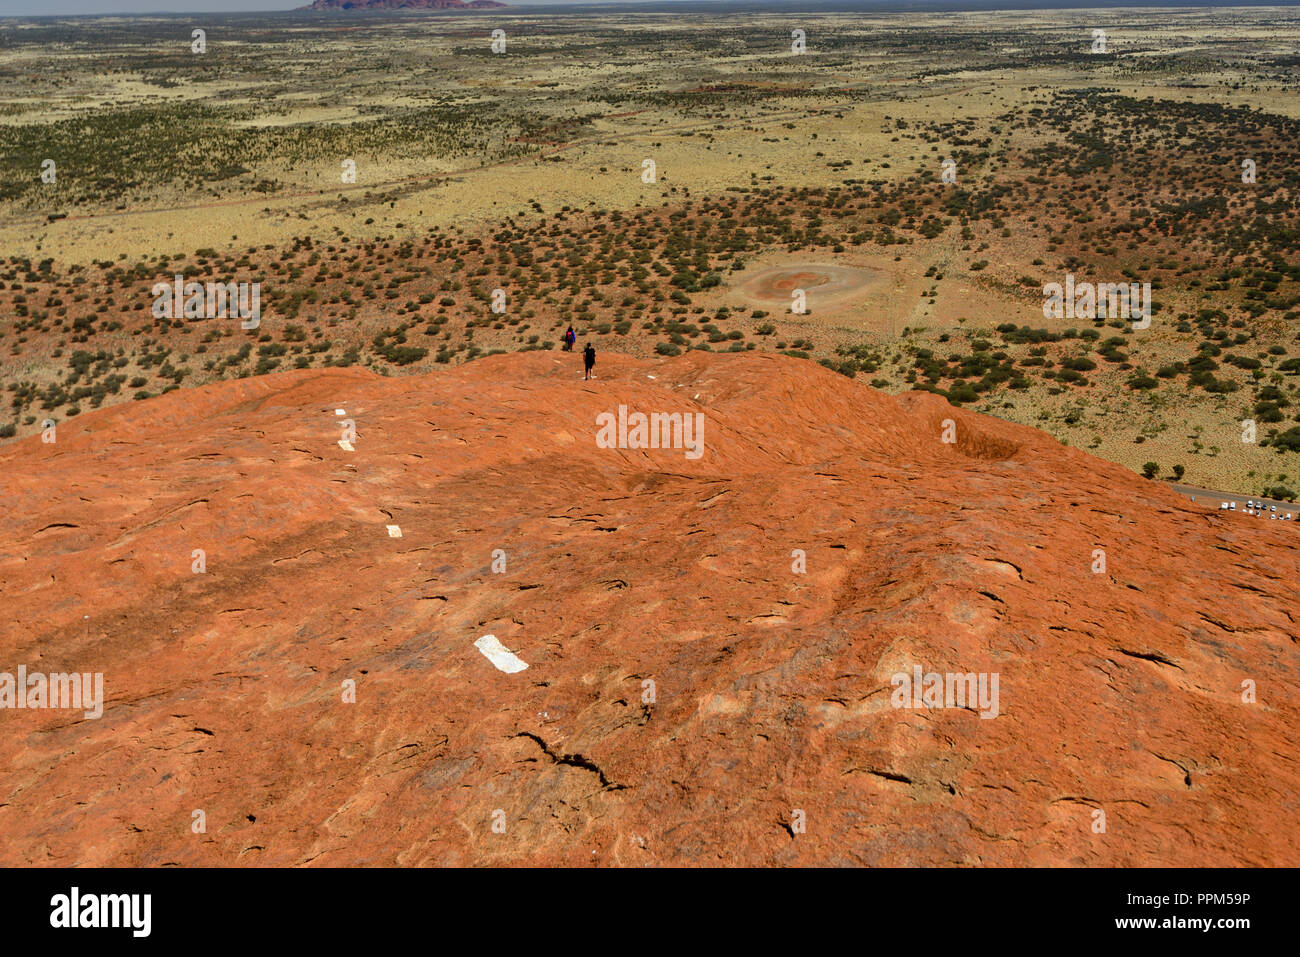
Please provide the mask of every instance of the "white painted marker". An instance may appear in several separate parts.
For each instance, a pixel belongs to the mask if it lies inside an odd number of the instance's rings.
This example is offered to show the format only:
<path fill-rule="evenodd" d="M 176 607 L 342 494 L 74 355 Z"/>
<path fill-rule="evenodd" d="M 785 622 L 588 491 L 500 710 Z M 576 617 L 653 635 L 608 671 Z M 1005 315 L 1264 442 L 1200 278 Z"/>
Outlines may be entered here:
<path fill-rule="evenodd" d="M 513 653 L 504 647 L 494 635 L 489 634 L 481 637 L 473 645 L 499 670 L 508 674 L 513 674 L 528 668 L 528 664 L 520 659 Z"/>
<path fill-rule="evenodd" d="M 394 538 L 402 538 L 402 533 L 400 527 L 396 525 L 386 525 L 389 537 Z"/>
<path fill-rule="evenodd" d="M 345 451 L 349 452 L 353 452 L 354 448 L 350 442 L 346 440 L 338 440 L 338 445 Z"/>
<path fill-rule="evenodd" d="M 344 416 L 346 413 L 344 409 L 336 409 L 335 412 L 336 416 Z"/>

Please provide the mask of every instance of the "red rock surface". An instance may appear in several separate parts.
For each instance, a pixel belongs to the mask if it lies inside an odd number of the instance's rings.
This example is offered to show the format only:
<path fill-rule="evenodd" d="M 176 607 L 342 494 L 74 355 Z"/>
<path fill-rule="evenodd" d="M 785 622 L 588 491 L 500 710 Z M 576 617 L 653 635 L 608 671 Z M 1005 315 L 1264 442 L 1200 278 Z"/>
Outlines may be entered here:
<path fill-rule="evenodd" d="M 952 408 L 929 393 L 890 398 L 807 362 L 774 356 L 693 354 L 660 362 L 601 355 L 596 381 L 582 382 L 576 356 L 541 353 L 492 357 L 424 377 L 385 378 L 357 369 L 294 372 L 217 384 L 83 415 L 59 427 L 55 444 L 27 438 L 0 451 L 5 510 L 0 528 L 0 670 L 103 671 L 107 702 L 99 720 L 60 710 L 0 710 L 0 864 L 164 865 L 593 864 L 1152 865 L 1297 864 L 1297 527 L 1202 510 L 1166 489 L 1031 430 Z M 595 417 L 623 403 L 633 411 L 703 411 L 705 455 L 597 448 Z M 912 669 L 999 674 L 1000 714 L 891 708 L 891 675 Z M 488 632 L 530 665 L 517 675 L 500 672 L 473 645 Z M 355 453 L 340 449 L 337 407 L 356 423 Z M 940 442 L 943 419 L 955 420 L 957 444 Z M 792 549 L 806 551 L 807 574 L 792 572 Z M 344 679 L 356 679 L 357 703 L 341 702 Z M 192 572 L 193 549 L 206 551 L 206 574 Z M 1258 702 L 1242 702 L 1244 679 L 1256 682 Z M 206 833 L 192 833 L 193 811 L 205 811 Z M 1106 573 L 1093 573 L 1094 549 L 1105 550 Z M 1093 833 L 1094 809 L 1106 812 L 1106 833 Z M 493 550 L 505 550 L 506 572 L 492 571 Z M 644 680 L 655 682 L 656 702 L 642 704 Z"/>

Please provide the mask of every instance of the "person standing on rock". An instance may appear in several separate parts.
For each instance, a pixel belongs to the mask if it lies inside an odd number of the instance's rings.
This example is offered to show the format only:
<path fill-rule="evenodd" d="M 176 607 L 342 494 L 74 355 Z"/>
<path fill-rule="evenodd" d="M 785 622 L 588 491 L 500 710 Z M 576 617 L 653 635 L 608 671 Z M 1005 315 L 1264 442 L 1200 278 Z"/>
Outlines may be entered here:
<path fill-rule="evenodd" d="M 571 351 L 576 340 L 576 332 L 570 324 L 564 336 L 564 351 Z"/>
<path fill-rule="evenodd" d="M 593 345 L 589 343 L 585 347 L 583 354 L 585 371 L 584 380 L 594 378 L 592 372 L 595 362 L 595 350 Z"/>

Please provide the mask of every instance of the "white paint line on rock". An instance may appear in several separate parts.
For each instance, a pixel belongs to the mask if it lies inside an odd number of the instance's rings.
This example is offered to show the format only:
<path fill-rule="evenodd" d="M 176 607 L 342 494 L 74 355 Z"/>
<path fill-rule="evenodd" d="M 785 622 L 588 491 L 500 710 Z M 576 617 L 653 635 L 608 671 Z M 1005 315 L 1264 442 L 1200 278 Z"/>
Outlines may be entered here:
<path fill-rule="evenodd" d="M 354 448 L 350 442 L 346 440 L 338 440 L 338 444 L 344 451 L 351 452 L 355 452 Z"/>
<path fill-rule="evenodd" d="M 394 538 L 402 538 L 402 533 L 400 527 L 397 525 L 386 525 L 389 537 Z"/>
<path fill-rule="evenodd" d="M 336 416 L 343 416 L 347 414 L 344 409 L 338 408 L 340 409 L 335 409 Z"/>
<path fill-rule="evenodd" d="M 481 637 L 473 644 L 498 670 L 508 674 L 516 673 L 528 668 L 528 664 L 520 659 L 512 652 L 503 646 L 494 635 L 489 634 Z"/>

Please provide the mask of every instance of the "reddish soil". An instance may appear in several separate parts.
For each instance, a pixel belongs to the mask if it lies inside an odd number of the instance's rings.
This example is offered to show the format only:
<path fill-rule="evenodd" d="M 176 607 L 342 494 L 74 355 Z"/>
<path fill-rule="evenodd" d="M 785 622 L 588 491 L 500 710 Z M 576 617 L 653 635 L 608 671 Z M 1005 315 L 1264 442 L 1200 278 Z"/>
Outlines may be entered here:
<path fill-rule="evenodd" d="M 889 397 L 807 362 L 767 355 L 694 353 L 662 362 L 601 354 L 595 381 L 583 382 L 577 357 L 533 353 L 491 357 L 419 378 L 386 378 L 358 369 L 307 370 L 219 383 L 77 416 L 48 445 L 35 435 L 0 450 L 0 577 L 5 593 L 0 670 L 103 672 L 106 698 L 101 719 L 66 710 L 0 710 L 0 865 L 731 864 L 1294 865 L 1300 862 L 1295 745 L 1300 684 L 1294 531 L 1202 509 L 1166 488 L 1025 428 L 955 409 L 930 393 Z M 704 454 L 598 447 L 596 417 L 623 404 L 631 411 L 704 414 Z M 891 707 L 892 675 L 922 669 L 999 675 L 999 713 Z M 489 633 L 529 666 L 513 675 L 497 669 L 474 643 Z M 343 417 L 355 424 L 354 453 L 339 447 Z M 342 701 L 343 682 L 356 682 L 356 703 Z"/>
<path fill-rule="evenodd" d="M 878 275 L 871 270 L 839 265 L 806 264 L 763 268 L 739 279 L 737 289 L 746 298 L 758 303 L 788 305 L 791 301 L 791 292 L 796 289 L 803 289 L 808 292 L 808 306 L 820 305 L 849 297 L 866 289 L 878 281 Z"/>

